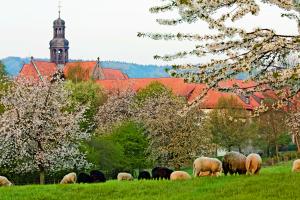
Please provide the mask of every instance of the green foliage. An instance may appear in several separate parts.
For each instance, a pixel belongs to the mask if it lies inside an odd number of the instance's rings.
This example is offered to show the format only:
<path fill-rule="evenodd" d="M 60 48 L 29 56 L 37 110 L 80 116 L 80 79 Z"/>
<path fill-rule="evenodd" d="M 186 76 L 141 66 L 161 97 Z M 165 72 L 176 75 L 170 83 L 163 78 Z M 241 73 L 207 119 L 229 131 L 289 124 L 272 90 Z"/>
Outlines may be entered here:
<path fill-rule="evenodd" d="M 171 90 L 167 88 L 162 84 L 156 81 L 150 84 L 145 88 L 140 90 L 136 95 L 135 98 L 138 103 L 142 103 L 146 101 L 148 99 L 153 98 L 157 98 L 163 94 L 165 95 L 172 96 L 173 96 L 173 94 Z"/>
<path fill-rule="evenodd" d="M 209 115 L 209 119 L 206 124 L 211 132 L 213 136 L 213 142 L 220 146 L 229 150 L 233 147 L 241 148 L 242 146 L 247 144 L 252 137 L 254 132 L 255 132 L 256 128 L 249 120 L 249 113 L 245 110 L 242 107 L 238 102 L 236 98 L 231 97 L 229 98 L 221 98 L 218 103 L 218 108 L 212 111 Z"/>
<path fill-rule="evenodd" d="M 68 81 L 66 85 L 67 89 L 71 91 L 72 92 L 72 96 L 71 97 L 73 101 L 79 103 L 83 105 L 88 105 L 89 107 L 84 114 L 85 118 L 85 120 L 81 122 L 81 128 L 84 130 L 94 130 L 94 116 L 97 112 L 98 111 L 98 107 L 104 103 L 106 99 L 106 96 L 100 86 L 96 83 L 92 81 L 88 81 L 76 83 L 69 81 Z"/>
<path fill-rule="evenodd" d="M 67 79 L 72 81 L 74 83 L 78 83 L 84 81 L 82 80 L 86 80 L 86 76 L 89 76 L 85 74 L 87 74 L 79 64 L 78 66 L 77 66 L 70 68 L 66 75 Z"/>
<path fill-rule="evenodd" d="M 279 149 L 280 145 L 287 145 L 289 140 L 287 134 L 286 136 L 287 131 L 286 122 L 286 115 L 287 113 L 285 111 L 272 109 L 272 104 L 275 100 L 268 99 L 263 102 L 269 107 L 269 110 L 263 113 L 261 113 L 259 117 L 254 120 L 254 121 L 257 125 L 257 131 L 260 147 L 264 149 L 267 153 L 268 156 L 276 154 L 278 158 Z"/>
<path fill-rule="evenodd" d="M 147 163 L 146 155 L 145 153 L 148 146 L 148 142 L 145 135 L 144 134 L 144 129 L 138 124 L 128 121 L 130 122 L 125 122 L 115 128 L 112 132 L 110 136 L 111 140 L 115 143 L 121 145 L 124 150 L 126 168 L 133 169 L 141 169 L 145 167 L 146 167 Z"/>
<path fill-rule="evenodd" d="M 147 160 L 145 152 L 148 146 L 148 141 L 144 135 L 144 131 L 139 124 L 132 122 L 123 122 L 123 123 L 113 128 L 111 132 L 103 135 L 95 135 L 92 140 L 87 142 L 84 146 L 88 153 L 88 160 L 96 165 L 96 167 L 103 170 L 124 169 L 128 170 L 139 169 L 143 168 L 147 166 Z"/>
<path fill-rule="evenodd" d="M 0 60 L 0 99 L 2 94 L 1 93 L 5 91 L 8 87 L 8 80 L 6 76 L 7 76 L 7 72 L 5 71 L 5 67 L 2 63 Z M 4 112 L 4 107 L 1 103 L 0 106 L 0 114 Z"/>
<path fill-rule="evenodd" d="M 94 136 L 91 140 L 91 141 L 86 142 L 85 147 L 84 145 L 85 151 L 87 151 L 88 152 L 87 157 L 88 160 L 93 163 L 96 167 L 97 168 L 104 170 L 121 169 L 124 165 L 125 159 L 123 147 L 119 144 L 117 144 L 111 140 L 112 139 L 107 136 Z"/>

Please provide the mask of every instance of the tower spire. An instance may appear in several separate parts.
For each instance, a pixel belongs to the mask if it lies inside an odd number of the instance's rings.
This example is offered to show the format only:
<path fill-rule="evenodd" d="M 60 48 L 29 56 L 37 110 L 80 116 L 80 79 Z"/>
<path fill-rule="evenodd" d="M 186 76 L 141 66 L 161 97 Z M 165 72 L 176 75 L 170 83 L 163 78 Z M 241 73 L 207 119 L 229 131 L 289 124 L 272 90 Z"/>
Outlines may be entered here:
<path fill-rule="evenodd" d="M 61 7 L 62 9 L 61 2 L 60 0 L 58 3 L 58 9 L 59 17 L 60 19 L 61 11 Z"/>

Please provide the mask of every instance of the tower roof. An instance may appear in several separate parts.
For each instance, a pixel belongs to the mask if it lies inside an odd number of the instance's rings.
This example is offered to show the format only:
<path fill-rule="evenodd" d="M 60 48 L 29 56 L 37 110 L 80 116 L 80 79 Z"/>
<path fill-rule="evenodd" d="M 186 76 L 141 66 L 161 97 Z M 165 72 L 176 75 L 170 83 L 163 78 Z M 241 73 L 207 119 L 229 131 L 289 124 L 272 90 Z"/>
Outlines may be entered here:
<path fill-rule="evenodd" d="M 59 17 L 60 18 L 56 19 L 53 23 L 53 26 L 65 26 L 65 21 Z"/>
<path fill-rule="evenodd" d="M 68 48 L 69 44 L 69 41 L 67 39 L 63 38 L 55 38 L 51 40 L 50 43 L 50 47 L 57 47 L 59 48 L 64 47 Z"/>

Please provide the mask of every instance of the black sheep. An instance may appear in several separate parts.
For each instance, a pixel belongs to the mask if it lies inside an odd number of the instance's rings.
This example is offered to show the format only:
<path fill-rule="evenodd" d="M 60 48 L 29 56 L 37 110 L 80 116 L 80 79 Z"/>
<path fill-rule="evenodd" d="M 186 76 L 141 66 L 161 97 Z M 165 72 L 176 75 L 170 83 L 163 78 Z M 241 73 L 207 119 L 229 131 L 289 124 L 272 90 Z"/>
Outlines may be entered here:
<path fill-rule="evenodd" d="M 77 178 L 77 182 L 80 183 L 92 183 L 92 179 L 88 174 L 84 173 L 79 173 L 78 177 Z"/>
<path fill-rule="evenodd" d="M 173 171 L 174 170 L 169 169 L 165 167 L 156 167 L 152 169 L 152 178 L 155 179 L 170 179 L 170 176 Z"/>
<path fill-rule="evenodd" d="M 149 172 L 147 171 L 142 171 L 139 173 L 138 180 L 144 179 L 148 180 L 151 179 L 151 176 Z"/>
<path fill-rule="evenodd" d="M 105 173 L 100 172 L 102 171 L 93 170 L 90 172 L 90 176 L 92 180 L 94 183 L 99 182 L 106 182 L 106 178 L 104 174 Z"/>

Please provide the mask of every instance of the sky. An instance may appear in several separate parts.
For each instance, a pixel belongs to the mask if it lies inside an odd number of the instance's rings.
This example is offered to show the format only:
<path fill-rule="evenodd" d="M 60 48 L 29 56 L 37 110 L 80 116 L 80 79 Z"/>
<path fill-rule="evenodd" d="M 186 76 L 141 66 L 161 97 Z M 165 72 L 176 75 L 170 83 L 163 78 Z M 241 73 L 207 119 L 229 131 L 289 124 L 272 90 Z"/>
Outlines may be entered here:
<path fill-rule="evenodd" d="M 181 50 L 188 50 L 193 48 L 196 44 L 195 42 L 161 41 L 155 41 L 150 39 L 140 38 L 136 36 L 138 32 L 161 32 L 165 33 L 170 32 L 176 33 L 177 32 L 206 34 L 211 32 L 203 21 L 193 24 L 185 24 L 178 26 L 163 26 L 156 23 L 156 18 L 174 17 L 178 13 L 165 13 L 157 15 L 149 13 L 149 7 L 161 4 L 161 0 L 88 0 L 81 1 L 77 0 L 62 0 L 62 12 L 61 16 L 66 22 L 66 37 L 70 43 L 69 55 L 71 59 L 77 59 L 94 60 L 99 57 L 103 60 L 123 61 L 144 64 L 164 64 L 205 62 L 205 58 L 201 59 L 192 57 L 181 60 L 176 60 L 170 63 L 154 60 L 153 56 L 157 54 L 161 55 L 174 53 Z M 58 16 L 58 0 L 0 0 L 1 9 L 0 26 L 0 58 L 11 56 L 45 58 L 49 58 L 49 42 L 53 36 L 52 28 L 53 22 Z M 280 17 L 280 9 L 276 7 L 267 5 L 263 5 L 259 16 L 248 16 L 238 22 L 237 26 L 245 27 L 248 31 L 257 27 L 272 28 L 278 33 L 293 35 L 298 34 L 296 22 Z"/>

